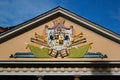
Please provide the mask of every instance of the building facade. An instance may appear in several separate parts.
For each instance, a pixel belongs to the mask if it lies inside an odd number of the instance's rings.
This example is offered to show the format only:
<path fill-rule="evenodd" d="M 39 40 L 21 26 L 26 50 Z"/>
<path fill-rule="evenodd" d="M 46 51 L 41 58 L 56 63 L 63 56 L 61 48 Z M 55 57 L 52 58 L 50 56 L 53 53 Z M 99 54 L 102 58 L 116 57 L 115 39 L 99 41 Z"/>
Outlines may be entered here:
<path fill-rule="evenodd" d="M 3 76 L 11 76 L 15 75 L 18 76 L 22 75 L 37 76 L 39 80 L 43 80 L 41 79 L 45 76 L 74 76 L 74 80 L 80 80 L 80 76 L 102 76 L 107 75 L 109 76 L 114 75 L 119 76 L 120 74 L 120 57 L 119 59 L 120 53 L 120 36 L 92 22 L 65 9 L 60 7 L 56 8 L 51 10 L 39 16 L 21 24 L 5 32 L 0 34 L 0 75 Z"/>

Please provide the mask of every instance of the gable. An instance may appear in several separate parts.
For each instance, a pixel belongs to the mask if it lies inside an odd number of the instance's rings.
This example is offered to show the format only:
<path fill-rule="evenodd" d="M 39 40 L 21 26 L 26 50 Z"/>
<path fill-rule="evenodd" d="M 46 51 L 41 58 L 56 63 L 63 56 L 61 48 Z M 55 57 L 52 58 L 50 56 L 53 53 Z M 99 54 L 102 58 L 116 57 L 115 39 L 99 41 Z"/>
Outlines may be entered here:
<path fill-rule="evenodd" d="M 81 46 L 91 43 L 93 44 L 91 45 L 89 50 L 87 51 L 91 52 L 95 52 L 93 53 L 99 52 L 103 54 L 103 55 L 107 55 L 109 57 L 107 58 L 103 58 L 105 59 L 99 58 L 75 58 L 72 60 L 119 60 L 120 45 L 118 43 L 114 42 L 111 40 L 107 38 L 102 36 L 102 35 L 97 34 L 94 32 L 90 30 L 85 28 L 82 26 L 71 21 L 67 19 L 62 17 L 65 21 L 64 25 L 67 29 L 71 27 L 69 26 L 73 26 L 73 31 L 74 35 L 76 35 L 80 33 L 82 33 L 84 37 L 85 37 L 87 42 L 83 43 L 84 44 L 80 44 L 77 46 Z M 13 59 L 15 58 L 10 58 L 10 55 L 13 54 L 17 53 L 18 52 L 30 52 L 30 49 L 26 49 L 27 45 L 27 44 L 31 44 L 36 46 L 38 47 L 42 47 L 39 45 L 31 42 L 31 38 L 35 36 L 35 32 L 36 33 L 40 35 L 43 35 L 45 31 L 45 27 L 47 24 L 49 28 L 53 28 L 54 26 L 53 21 L 57 19 L 62 18 L 60 17 L 57 18 L 52 20 L 42 25 L 39 25 L 39 26 L 24 33 L 9 40 L 5 42 L 0 45 L 0 50 L 1 54 L 0 59 L 3 60 L 31 60 L 31 58 L 19 58 Z M 68 58 L 54 58 L 54 59 L 52 58 L 51 60 L 71 60 L 71 57 L 70 59 Z M 39 60 L 42 58 L 36 59 L 37 58 L 32 58 L 32 60 Z M 48 58 L 43 59 L 46 60 L 48 60 Z"/>
<path fill-rule="evenodd" d="M 120 44 L 119 46 L 120 40 L 120 36 L 99 26 L 93 23 L 66 10 L 62 8 L 58 7 L 58 8 L 52 10 L 47 13 L 41 15 L 31 20 L 19 25 L 16 27 L 0 35 L 0 44 L 1 42 L 0 49 L 0 59 L 3 60 L 44 60 L 41 58 L 39 58 L 37 59 L 33 57 L 34 58 L 10 58 L 10 55 L 13 54 L 18 53 L 22 53 L 37 52 L 38 49 L 44 45 L 39 44 L 35 44 L 37 43 L 30 41 L 32 40 L 39 41 L 35 38 L 35 34 L 39 35 L 46 39 L 47 37 L 47 43 L 51 42 L 48 39 L 49 35 L 50 36 L 48 32 L 47 31 L 53 31 L 51 36 L 55 38 L 54 33 L 58 30 L 56 29 L 60 28 L 64 31 L 61 32 L 63 33 L 57 36 L 61 37 L 59 36 L 61 35 L 64 39 L 64 41 L 62 38 L 58 39 L 53 39 L 53 43 L 50 44 L 59 43 L 61 44 L 55 44 L 57 45 L 49 48 L 55 49 L 55 51 L 51 51 L 53 52 L 59 53 L 62 49 L 68 50 L 69 48 L 66 49 L 66 48 L 62 46 L 69 45 L 67 46 L 68 48 L 71 44 L 72 40 L 73 39 L 77 36 L 82 36 L 82 38 L 80 38 L 80 40 L 75 41 L 72 43 L 76 45 L 72 47 L 78 47 L 75 49 L 71 48 L 69 51 L 76 54 L 74 55 L 73 53 L 71 56 L 67 57 L 65 56 L 69 56 L 67 54 L 63 54 L 64 58 L 60 58 L 61 54 L 55 55 L 51 54 L 52 58 L 44 58 L 45 61 L 46 60 L 51 60 L 55 61 L 64 60 L 70 61 L 73 60 L 77 61 L 82 60 L 98 60 L 102 61 L 107 60 L 119 60 Z M 64 36 L 68 35 L 69 33 L 69 39 L 65 41 L 65 37 L 62 36 Z M 79 55 L 80 56 L 79 58 L 75 55 Z M 64 53 L 67 51 L 61 51 Z M 26 46 L 29 44 L 30 44 L 30 46 Z M 85 55 L 85 53 L 90 55 Z M 64 43 L 67 42 L 68 42 L 68 44 Z M 100 54 L 101 55 L 96 55 L 96 54 Z M 39 50 L 38 53 L 40 53 Z M 36 55 L 39 56 L 41 55 Z M 46 56 L 45 54 L 44 57 Z M 68 58 L 71 57 L 73 58 Z M 32 43 L 32 47 L 31 45 Z M 32 52 L 31 50 L 32 48 Z"/>

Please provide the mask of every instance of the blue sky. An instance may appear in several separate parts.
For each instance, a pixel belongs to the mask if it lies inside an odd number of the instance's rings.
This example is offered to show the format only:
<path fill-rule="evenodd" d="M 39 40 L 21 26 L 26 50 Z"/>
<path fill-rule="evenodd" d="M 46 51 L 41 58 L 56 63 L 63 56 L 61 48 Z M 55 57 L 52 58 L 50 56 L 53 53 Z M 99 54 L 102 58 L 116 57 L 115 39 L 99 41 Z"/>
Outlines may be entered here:
<path fill-rule="evenodd" d="M 119 34 L 120 34 L 120 0 L 0 0 L 0 26 L 5 27 L 14 26 L 21 23 L 26 21 L 37 16 L 58 6 L 60 6 L 69 10 L 89 20 L 106 28 L 110 30 Z"/>

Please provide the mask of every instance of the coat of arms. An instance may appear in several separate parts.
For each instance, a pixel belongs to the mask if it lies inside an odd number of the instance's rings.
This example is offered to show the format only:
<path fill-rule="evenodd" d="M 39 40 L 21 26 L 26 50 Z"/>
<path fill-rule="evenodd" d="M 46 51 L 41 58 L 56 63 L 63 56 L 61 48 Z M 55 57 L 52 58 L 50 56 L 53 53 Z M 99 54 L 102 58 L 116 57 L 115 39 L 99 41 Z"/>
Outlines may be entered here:
<path fill-rule="evenodd" d="M 84 37 L 82 32 L 81 32 L 77 34 L 74 33 L 74 29 L 73 26 L 67 27 L 64 25 L 65 21 L 64 19 L 60 17 L 53 21 L 54 26 L 52 27 L 50 27 L 46 25 L 45 28 L 44 33 L 41 35 L 37 33 L 35 33 L 34 37 L 33 37 L 30 39 L 32 43 L 38 44 L 41 46 L 39 47 L 35 46 L 31 44 L 28 44 L 29 49 L 31 50 L 31 54 L 29 53 L 30 54 L 29 57 L 36 57 L 41 58 L 52 57 L 56 58 L 58 57 L 65 58 L 63 57 L 74 58 L 81 58 L 85 57 L 87 58 L 91 57 L 104 58 L 108 56 L 101 54 L 103 53 L 98 52 L 94 53 L 92 52 L 88 52 L 88 50 L 90 47 L 92 43 L 89 43 L 81 46 L 77 46 L 83 43 L 86 43 L 87 41 L 85 37 Z M 21 53 L 17 53 L 15 54 L 19 54 Z M 32 55 L 33 53 L 33 56 Z"/>

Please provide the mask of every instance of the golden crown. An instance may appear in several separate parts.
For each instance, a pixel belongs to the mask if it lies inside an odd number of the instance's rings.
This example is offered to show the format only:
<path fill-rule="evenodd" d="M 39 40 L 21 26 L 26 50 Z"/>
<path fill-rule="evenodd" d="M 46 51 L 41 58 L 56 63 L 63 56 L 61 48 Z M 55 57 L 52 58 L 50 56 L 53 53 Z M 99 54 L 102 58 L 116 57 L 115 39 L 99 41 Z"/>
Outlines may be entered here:
<path fill-rule="evenodd" d="M 60 17 L 58 18 L 54 20 L 53 19 L 53 23 L 54 25 L 59 24 L 64 24 L 65 22 L 66 21 L 62 18 Z"/>

